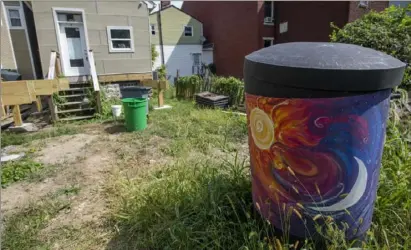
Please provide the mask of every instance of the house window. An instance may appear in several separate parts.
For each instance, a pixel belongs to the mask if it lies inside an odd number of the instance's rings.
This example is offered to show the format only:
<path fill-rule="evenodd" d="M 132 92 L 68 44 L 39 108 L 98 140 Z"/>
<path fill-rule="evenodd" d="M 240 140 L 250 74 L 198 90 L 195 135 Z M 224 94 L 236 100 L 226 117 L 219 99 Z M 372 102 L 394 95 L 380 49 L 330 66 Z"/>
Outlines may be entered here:
<path fill-rule="evenodd" d="M 184 26 L 184 36 L 193 36 L 193 27 L 191 26 Z"/>
<path fill-rule="evenodd" d="M 107 29 L 107 34 L 109 47 L 109 51 L 112 52 L 133 52 L 134 50 L 133 34 L 133 30 L 131 26 L 108 26 Z"/>
<path fill-rule="evenodd" d="M 83 22 L 82 18 L 82 14 L 64 13 L 58 13 L 57 16 L 59 22 Z"/>
<path fill-rule="evenodd" d="M 156 34 L 155 25 L 153 24 L 150 25 L 151 34 L 154 35 Z"/>
<path fill-rule="evenodd" d="M 272 1 L 264 1 L 264 24 L 267 24 L 272 25 L 274 21 L 274 2 Z"/>
<path fill-rule="evenodd" d="M 274 38 L 270 37 L 267 37 L 263 38 L 263 44 L 264 48 L 269 47 L 273 45 Z"/>
<path fill-rule="evenodd" d="M 23 26 L 22 17 L 22 13 L 19 7 L 6 7 L 8 16 L 9 25 L 10 29 L 17 29 L 24 28 Z"/>
<path fill-rule="evenodd" d="M 359 6 L 362 7 L 368 7 L 369 3 L 369 1 L 359 1 Z"/>
<path fill-rule="evenodd" d="M 193 63 L 195 66 L 199 66 L 201 63 L 201 53 L 193 53 Z"/>

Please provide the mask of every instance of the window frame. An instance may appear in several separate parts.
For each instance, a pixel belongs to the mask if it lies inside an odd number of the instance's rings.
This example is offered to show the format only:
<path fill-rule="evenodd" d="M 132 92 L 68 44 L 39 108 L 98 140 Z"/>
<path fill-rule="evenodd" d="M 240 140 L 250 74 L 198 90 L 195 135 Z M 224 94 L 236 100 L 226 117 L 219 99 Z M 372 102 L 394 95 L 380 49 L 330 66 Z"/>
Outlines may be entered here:
<path fill-rule="evenodd" d="M 364 8 L 368 8 L 369 6 L 369 1 L 359 1 L 358 6 Z"/>
<path fill-rule="evenodd" d="M 263 48 L 267 48 L 265 47 L 264 46 L 264 42 L 266 41 L 270 41 L 270 43 L 271 45 L 269 46 L 273 46 L 274 44 L 274 37 L 264 37 L 262 38 L 263 40 Z"/>
<path fill-rule="evenodd" d="M 7 15 L 7 21 L 9 25 L 9 29 L 25 29 L 25 22 L 22 9 L 21 6 L 5 6 Z M 15 10 L 19 12 L 19 15 L 21 26 L 13 26 L 11 22 L 11 18 L 10 15 L 9 10 Z"/>
<path fill-rule="evenodd" d="M 198 52 L 194 53 L 192 53 L 193 65 L 194 66 L 201 66 L 202 62 L 202 53 Z M 195 56 L 198 56 L 198 64 L 195 64 Z"/>
<path fill-rule="evenodd" d="M 156 35 L 156 31 L 155 27 L 156 25 L 154 24 L 150 24 L 150 33 L 151 35 Z M 153 33 L 154 31 L 154 34 Z"/>
<path fill-rule="evenodd" d="M 270 2 L 271 4 L 271 22 L 266 22 L 265 19 L 266 18 L 264 14 L 263 20 L 264 25 L 266 25 L 273 26 L 274 24 L 274 1 L 268 1 L 264 1 L 264 5 L 263 5 L 265 9 L 265 3 L 266 2 Z M 264 9 L 264 13 L 265 13 L 265 11 Z"/>
<path fill-rule="evenodd" d="M 107 26 L 107 37 L 109 49 L 110 54 L 111 53 L 134 53 L 134 44 L 133 27 L 131 26 Z M 130 38 L 112 38 L 111 35 L 111 30 L 129 30 L 130 34 Z M 130 41 L 130 48 L 114 48 L 113 45 L 113 40 L 116 41 Z"/>
<path fill-rule="evenodd" d="M 193 37 L 194 35 L 194 29 L 192 25 L 183 25 L 183 33 L 184 37 Z M 190 27 L 191 29 L 191 36 L 187 36 L 185 30 L 186 27 Z"/>

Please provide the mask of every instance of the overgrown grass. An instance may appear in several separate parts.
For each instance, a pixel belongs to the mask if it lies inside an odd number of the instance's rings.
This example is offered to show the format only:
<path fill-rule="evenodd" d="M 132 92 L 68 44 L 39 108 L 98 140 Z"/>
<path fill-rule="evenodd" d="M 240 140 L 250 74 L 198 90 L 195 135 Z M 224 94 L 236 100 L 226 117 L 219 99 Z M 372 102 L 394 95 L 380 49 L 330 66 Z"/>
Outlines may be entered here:
<path fill-rule="evenodd" d="M 78 133 L 82 130 L 76 126 L 65 125 L 61 126 L 56 126 L 52 128 L 32 133 L 14 133 L 7 131 L 1 131 L 1 147 L 12 145 L 19 145 L 23 144 L 28 143 L 34 140 L 44 139 L 54 137 L 65 135 L 70 135 Z"/>
<path fill-rule="evenodd" d="M 46 227 L 49 221 L 53 219 L 61 210 L 69 208 L 69 202 L 56 199 L 48 199 L 44 201 L 36 204 L 31 204 L 30 206 L 6 219 L 6 221 L 2 236 L 2 249 L 6 249 L 13 250 L 17 249 L 21 250 L 42 249 L 51 249 L 51 244 L 47 242 L 42 241 L 39 236 L 40 231 Z"/>
<path fill-rule="evenodd" d="M 247 163 L 238 158 L 233 162 L 220 159 L 220 163 L 211 159 L 216 156 L 207 154 L 211 148 L 223 149 L 227 143 L 244 139 L 246 131 L 245 118 L 231 115 L 227 115 L 215 110 L 195 110 L 186 103 L 173 103 L 174 108 L 166 114 L 153 113 L 155 123 L 144 132 L 134 134 L 142 139 L 147 135 L 155 135 L 172 139 L 165 151 L 179 160 L 175 164 L 134 179 L 126 178 L 117 181 L 110 193 L 115 196 L 112 201 L 113 211 L 113 220 L 118 230 L 117 236 L 110 242 L 111 249 L 295 249 L 295 243 L 282 234 L 275 238 L 273 228 L 254 211 L 251 196 L 250 178 Z M 411 152 L 410 148 L 411 128 L 411 121 L 405 119 L 397 123 L 392 117 L 388 125 L 379 187 L 372 227 L 366 236 L 366 243 L 362 246 L 367 249 L 411 249 L 411 201 L 408 197 L 411 193 Z M 335 225 L 331 224 L 324 229 L 324 239 L 321 246 L 309 239 L 299 242 L 298 246 L 303 246 L 307 249 L 349 249 L 353 243 L 345 241 L 343 232 L 336 229 Z M 200 150 L 204 155 L 193 160 L 187 160 L 187 152 Z M 231 154 L 230 150 L 222 150 Z"/>
<path fill-rule="evenodd" d="M 173 108 L 168 110 L 152 112 L 149 119 L 154 121 L 150 123 L 148 129 L 138 134 L 141 136 L 159 136 L 165 138 L 170 139 L 170 144 L 162 150 L 169 155 L 176 157 L 182 157 L 187 155 L 190 151 L 198 151 L 202 153 L 207 153 L 211 150 L 219 149 L 225 151 L 235 151 L 235 143 L 245 140 L 247 131 L 246 122 L 246 117 L 233 114 L 223 113 L 222 111 L 209 109 L 193 108 L 193 103 L 186 101 L 176 102 L 178 101 L 169 101 Z"/>

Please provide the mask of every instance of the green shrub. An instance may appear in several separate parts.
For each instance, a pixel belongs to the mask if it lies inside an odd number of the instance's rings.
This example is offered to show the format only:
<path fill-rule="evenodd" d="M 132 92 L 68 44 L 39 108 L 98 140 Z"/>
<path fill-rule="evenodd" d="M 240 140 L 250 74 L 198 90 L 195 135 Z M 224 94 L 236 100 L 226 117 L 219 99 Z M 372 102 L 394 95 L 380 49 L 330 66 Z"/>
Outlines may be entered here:
<path fill-rule="evenodd" d="M 212 77 L 210 86 L 205 86 L 207 85 L 201 77 L 197 75 L 190 76 L 181 77 L 175 82 L 177 94 L 176 94 L 178 98 L 183 98 L 188 99 L 193 98 L 195 93 L 198 93 L 202 91 L 210 91 L 217 94 L 229 96 L 231 106 L 236 106 L 244 101 L 244 83 L 240 80 L 236 78 L 232 77 Z"/>
<path fill-rule="evenodd" d="M 230 105 L 235 106 L 242 102 L 244 94 L 244 83 L 240 80 L 236 78 L 232 77 L 214 77 L 212 84 L 212 92 L 218 94 L 229 96 L 230 100 Z"/>
<path fill-rule="evenodd" d="M 404 8 L 392 6 L 381 12 L 376 12 L 372 11 L 361 18 L 353 22 L 346 25 L 341 29 L 332 24 L 331 25 L 334 29 L 330 37 L 332 42 L 336 42 L 354 44 L 375 49 L 386 53 L 408 64 L 401 86 L 401 87 L 411 89 L 411 68 L 410 64 L 411 60 L 411 16 L 407 15 L 407 11 L 411 11 L 411 5 L 408 5 L 408 7 Z"/>
<path fill-rule="evenodd" d="M 179 77 L 175 83 L 176 89 L 176 96 L 179 98 L 184 98 L 188 99 L 189 98 L 193 98 L 194 94 L 199 92 L 200 90 L 200 86 L 203 85 L 203 81 L 201 77 L 197 75 L 193 75 L 189 76 Z"/>

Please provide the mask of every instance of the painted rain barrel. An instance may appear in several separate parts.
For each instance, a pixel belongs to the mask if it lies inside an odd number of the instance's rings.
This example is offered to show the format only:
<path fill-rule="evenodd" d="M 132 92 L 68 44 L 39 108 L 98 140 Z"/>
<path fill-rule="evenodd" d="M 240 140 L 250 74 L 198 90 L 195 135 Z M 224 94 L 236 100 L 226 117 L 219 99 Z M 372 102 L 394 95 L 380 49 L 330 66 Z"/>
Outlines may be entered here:
<path fill-rule="evenodd" d="M 334 43 L 316 43 L 301 42 L 280 44 L 259 50 L 245 57 L 244 74 L 251 168 L 253 201 L 257 210 L 276 228 L 297 237 L 311 237 L 317 233 L 315 226 L 323 224 L 332 220 L 340 227 L 347 226 L 346 237 L 350 239 L 361 237 L 370 228 L 376 194 L 385 134 L 385 129 L 389 108 L 389 99 L 392 88 L 399 85 L 403 76 L 405 64 L 390 56 L 372 49 L 354 45 Z M 286 231 L 285 225 L 290 225 Z"/>

